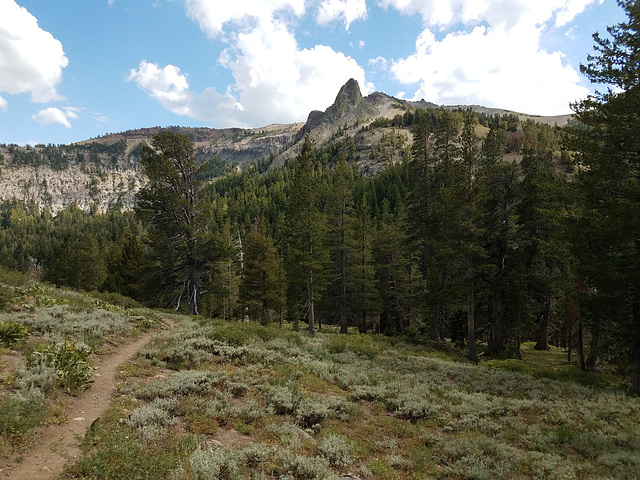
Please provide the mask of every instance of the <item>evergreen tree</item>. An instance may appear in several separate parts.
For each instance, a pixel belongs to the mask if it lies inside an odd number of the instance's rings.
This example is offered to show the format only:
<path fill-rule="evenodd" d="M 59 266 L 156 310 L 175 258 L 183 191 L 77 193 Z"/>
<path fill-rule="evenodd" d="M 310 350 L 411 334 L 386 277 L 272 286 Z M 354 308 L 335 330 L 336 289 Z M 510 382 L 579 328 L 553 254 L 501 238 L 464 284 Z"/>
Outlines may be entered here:
<path fill-rule="evenodd" d="M 325 241 L 327 229 L 326 219 L 321 210 L 318 176 L 315 166 L 316 152 L 311 139 L 307 133 L 301 151 L 294 161 L 294 171 L 289 199 L 287 206 L 283 238 L 286 245 L 286 264 L 288 287 L 289 310 L 294 319 L 296 327 L 300 315 L 296 312 L 304 312 L 308 320 L 309 333 L 315 333 L 315 303 L 325 285 L 324 275 L 328 260 Z"/>
<path fill-rule="evenodd" d="M 626 21 L 607 29 L 611 38 L 603 38 L 597 33 L 593 35 L 595 54 L 587 56 L 587 65 L 581 65 L 581 70 L 590 80 L 607 86 L 606 92 L 590 96 L 573 106 L 576 116 L 582 127 L 572 129 L 568 147 L 576 151 L 576 160 L 581 167 L 579 178 L 583 207 L 577 211 L 576 224 L 583 234 L 577 237 L 575 253 L 580 262 L 579 273 L 587 286 L 581 299 L 582 313 L 591 336 L 590 341 L 591 352 L 585 367 L 594 370 L 596 358 L 606 355 L 611 359 L 617 359 L 629 369 L 632 392 L 640 394 L 640 239 L 640 142 L 640 5 L 634 0 L 618 0 L 627 17 Z"/>
<path fill-rule="evenodd" d="M 373 252 L 376 268 L 376 277 L 378 289 L 378 299 L 380 312 L 378 333 L 389 335 L 402 335 L 406 333 L 407 327 L 411 326 L 413 318 L 411 305 L 415 295 L 423 293 L 413 291 L 412 272 L 412 259 L 408 248 L 409 242 L 405 232 L 407 231 L 401 215 L 393 216 L 389 211 L 388 203 L 383 202 L 380 224 L 377 230 L 373 248 Z"/>
<path fill-rule="evenodd" d="M 434 187 L 434 167 L 436 160 L 432 154 L 430 143 L 430 125 L 426 116 L 422 116 L 413 129 L 413 140 L 411 161 L 408 168 L 409 172 L 409 187 L 407 195 L 407 233 L 417 252 L 419 270 L 423 278 L 423 286 L 419 295 L 419 303 L 424 311 L 429 311 L 428 294 L 426 283 L 432 274 L 433 217 Z M 436 343 L 440 343 L 440 319 L 437 312 L 432 314 L 428 320 L 430 335 L 430 339 Z"/>
<path fill-rule="evenodd" d="M 201 184 L 197 179 L 199 169 L 196 163 L 194 147 L 187 136 L 168 131 L 154 135 L 150 145 L 142 147 L 140 159 L 143 171 L 149 180 L 148 184 L 137 193 L 136 213 L 151 225 L 150 236 L 160 268 L 153 275 L 154 286 L 160 288 L 162 294 L 167 297 L 170 304 L 177 310 L 184 302 L 192 314 L 200 314 L 200 297 L 206 259 L 199 240 L 203 220 L 199 209 L 198 196 Z"/>
<path fill-rule="evenodd" d="M 331 175 L 332 181 L 327 197 L 328 243 L 331 264 L 330 271 L 330 283 L 327 293 L 327 302 L 335 313 L 336 319 L 340 327 L 340 333 L 344 334 L 348 333 L 348 319 L 352 314 L 352 307 L 354 284 L 354 269 L 356 257 L 353 225 L 354 221 L 353 214 L 354 203 L 352 190 L 354 181 L 353 174 L 346 161 L 345 156 L 341 155 Z"/>
<path fill-rule="evenodd" d="M 557 305 L 561 304 L 567 282 L 567 274 L 570 270 L 570 256 L 562 237 L 563 232 L 562 217 L 566 214 L 565 203 L 564 182 L 547 159 L 531 151 L 527 151 L 521 163 L 522 179 L 520 190 L 520 197 L 517 208 L 519 234 L 518 249 L 527 274 L 527 287 L 519 296 L 521 304 L 529 303 L 525 309 L 528 315 L 523 315 L 523 321 L 529 315 L 535 323 L 536 350 L 548 350 L 549 329 L 551 325 L 551 318 Z"/>
<path fill-rule="evenodd" d="M 481 174 L 480 169 L 480 153 L 478 149 L 478 139 L 475 133 L 476 115 L 469 109 L 464 115 L 464 122 L 460 142 L 461 161 L 463 166 L 460 178 L 462 190 L 462 205 L 459 215 L 458 238 L 458 246 L 459 254 L 462 260 L 459 274 L 461 278 L 467 313 L 468 358 L 473 361 L 477 361 L 475 325 L 476 297 L 480 274 L 486 255 L 482 241 L 482 235 L 481 222 L 478 211 L 478 178 Z"/>
<path fill-rule="evenodd" d="M 281 317 L 286 302 L 285 297 L 286 285 L 283 267 L 281 260 L 271 238 L 268 236 L 264 217 L 260 217 L 258 224 L 248 232 L 243 243 L 243 249 L 244 253 L 242 278 L 239 287 L 239 299 L 244 307 L 244 313 L 252 320 L 258 321 L 264 325 L 270 324 L 275 314 Z"/>
<path fill-rule="evenodd" d="M 366 333 L 373 322 L 377 311 L 377 305 L 375 269 L 373 258 L 373 249 L 374 231 L 369 212 L 369 208 L 364 188 L 356 201 L 354 213 L 354 220 L 352 224 L 352 232 L 354 243 L 353 284 L 352 302 L 360 333 Z"/>
<path fill-rule="evenodd" d="M 480 208 L 482 216 L 482 228 L 485 233 L 483 241 L 487 256 L 486 261 L 487 270 L 484 274 L 485 289 L 484 293 L 488 316 L 488 329 L 487 340 L 489 348 L 500 353 L 506 349 L 509 330 L 514 326 L 508 324 L 509 319 L 515 319 L 513 312 L 509 312 L 508 307 L 511 298 L 517 298 L 519 290 L 514 262 L 514 252 L 516 227 L 515 222 L 515 207 L 518 196 L 519 172 L 516 164 L 503 161 L 502 143 L 505 137 L 499 133 L 498 127 L 492 126 L 483 146 L 482 169 L 479 179 Z"/>

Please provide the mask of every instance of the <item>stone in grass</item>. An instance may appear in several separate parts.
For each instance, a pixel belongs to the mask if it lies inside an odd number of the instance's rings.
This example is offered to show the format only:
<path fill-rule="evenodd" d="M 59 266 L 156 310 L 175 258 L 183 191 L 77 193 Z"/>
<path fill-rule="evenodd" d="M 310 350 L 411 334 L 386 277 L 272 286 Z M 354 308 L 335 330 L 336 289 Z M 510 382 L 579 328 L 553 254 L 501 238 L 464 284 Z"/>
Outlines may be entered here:
<path fill-rule="evenodd" d="M 303 442 L 307 440 L 312 439 L 311 435 L 310 435 L 304 430 L 298 427 L 295 427 L 295 430 L 297 434 L 299 439 Z"/>

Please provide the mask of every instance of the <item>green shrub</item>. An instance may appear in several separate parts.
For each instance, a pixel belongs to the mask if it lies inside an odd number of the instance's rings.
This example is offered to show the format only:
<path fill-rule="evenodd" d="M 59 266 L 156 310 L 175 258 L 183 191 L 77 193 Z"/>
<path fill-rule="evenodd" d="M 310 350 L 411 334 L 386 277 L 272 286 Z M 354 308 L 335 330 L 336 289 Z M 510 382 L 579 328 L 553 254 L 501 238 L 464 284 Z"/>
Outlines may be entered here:
<path fill-rule="evenodd" d="M 56 366 L 47 364 L 46 360 L 42 356 L 38 356 L 30 363 L 25 371 L 20 374 L 16 381 L 17 386 L 23 391 L 36 390 L 46 393 L 54 387 L 57 377 L 57 371 Z"/>
<path fill-rule="evenodd" d="M 365 335 L 333 335 L 327 339 L 326 346 L 327 350 L 332 354 L 343 353 L 348 351 L 367 358 L 372 359 L 376 357 L 384 347 L 384 344 L 379 341 L 375 343 L 371 336 Z"/>
<path fill-rule="evenodd" d="M 0 343 L 8 347 L 11 347 L 24 337 L 28 335 L 28 328 L 23 325 L 10 320 L 0 321 Z"/>
<path fill-rule="evenodd" d="M 188 476 L 180 476 L 183 478 L 188 478 L 194 480 L 209 480 L 213 479 L 220 480 L 241 480 L 238 453 L 232 450 L 223 449 L 203 450 L 199 448 L 189 456 L 189 465 Z"/>
<path fill-rule="evenodd" d="M 0 284 L 0 310 L 2 310 L 9 305 L 13 298 L 13 294 L 11 289 L 5 286 Z"/>
<path fill-rule="evenodd" d="M 388 400 L 388 408 L 401 418 L 407 419 L 414 422 L 423 419 L 428 418 L 434 415 L 438 412 L 438 408 L 431 403 L 424 395 L 414 391 L 410 391 L 401 394 L 396 397 Z"/>
<path fill-rule="evenodd" d="M 0 397 L 0 434 L 17 435 L 22 435 L 32 428 L 41 423 L 48 415 L 43 396 L 40 392 L 30 391 L 26 393 L 19 392 L 11 395 L 7 395 Z"/>
<path fill-rule="evenodd" d="M 269 404 L 277 415 L 287 415 L 294 414 L 297 410 L 302 400 L 302 393 L 296 383 L 292 383 L 287 387 L 281 387 L 275 386 L 270 388 L 269 393 Z"/>
<path fill-rule="evenodd" d="M 80 478 L 96 480 L 104 479 L 117 480 L 154 480 L 171 478 L 171 474 L 179 467 L 180 461 L 196 448 L 198 441 L 197 437 L 190 435 L 178 438 L 170 437 L 160 437 L 152 442 L 140 441 L 136 435 L 128 435 L 123 433 L 129 429 L 110 428 L 106 427 L 95 441 L 95 448 L 91 448 L 87 453 L 73 464 L 67 467 L 64 478 Z"/>
<path fill-rule="evenodd" d="M 141 308 L 142 306 L 139 302 L 129 297 L 127 297 L 119 293 L 103 292 L 93 291 L 90 295 L 105 302 L 107 302 L 113 305 L 127 309 L 132 308 Z"/>
<path fill-rule="evenodd" d="M 144 439 L 151 439 L 165 432 L 166 427 L 175 424 L 177 418 L 171 415 L 171 411 L 177 406 L 178 402 L 176 398 L 157 398 L 149 404 L 142 405 L 131 412 L 125 423 L 136 430 Z"/>
<path fill-rule="evenodd" d="M 332 466 L 337 467 L 341 467 L 351 465 L 353 461 L 351 454 L 352 447 L 351 443 L 346 440 L 341 436 L 337 435 L 332 435 L 323 439 L 318 446 L 318 451 L 319 455 L 327 459 Z"/>
<path fill-rule="evenodd" d="M 67 341 L 62 344 L 50 345 L 42 348 L 33 352 L 29 358 L 28 365 L 31 366 L 35 365 L 53 367 L 56 371 L 56 382 L 63 387 L 70 393 L 76 393 L 87 388 L 92 381 L 92 377 L 94 369 L 90 364 L 88 360 L 90 353 L 88 350 L 77 348 L 75 342 L 71 342 Z"/>
<path fill-rule="evenodd" d="M 296 419 L 299 425 L 303 428 L 310 428 L 320 423 L 330 415 L 330 411 L 327 404 L 319 399 L 307 398 L 303 398 L 296 409 Z"/>

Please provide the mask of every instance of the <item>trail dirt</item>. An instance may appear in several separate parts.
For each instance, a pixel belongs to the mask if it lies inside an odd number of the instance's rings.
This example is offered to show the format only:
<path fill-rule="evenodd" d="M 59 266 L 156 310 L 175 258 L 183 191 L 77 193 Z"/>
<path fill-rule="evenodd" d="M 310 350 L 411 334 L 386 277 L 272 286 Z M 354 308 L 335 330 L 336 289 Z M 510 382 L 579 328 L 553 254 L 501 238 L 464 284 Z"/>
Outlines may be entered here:
<path fill-rule="evenodd" d="M 96 419 L 105 413 L 111 403 L 111 395 L 116 384 L 116 376 L 120 366 L 136 354 L 136 352 L 150 341 L 155 332 L 147 332 L 131 343 L 123 345 L 112 354 L 99 357 L 93 366 L 97 367 L 91 387 L 76 397 L 71 397 L 67 403 L 66 422 L 58 425 L 49 425 L 42 428 L 37 445 L 28 452 L 20 463 L 8 468 L 3 468 L 4 472 L 0 473 L 0 480 L 47 480 L 57 478 L 62 472 L 65 463 L 78 457 L 80 453 L 78 438 L 83 438 L 87 429 Z M 170 329 L 176 325 L 172 319 L 164 318 L 164 322 Z"/>

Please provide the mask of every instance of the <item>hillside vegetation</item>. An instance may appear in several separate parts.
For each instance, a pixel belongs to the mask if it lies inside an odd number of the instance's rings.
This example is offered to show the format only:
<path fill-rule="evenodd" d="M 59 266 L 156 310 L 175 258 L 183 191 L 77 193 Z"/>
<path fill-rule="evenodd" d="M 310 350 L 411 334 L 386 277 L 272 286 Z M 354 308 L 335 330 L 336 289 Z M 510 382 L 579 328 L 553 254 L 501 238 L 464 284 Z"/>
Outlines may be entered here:
<path fill-rule="evenodd" d="M 175 315 L 177 327 L 159 334 L 131 361 L 121 367 L 110 411 L 86 432 L 81 458 L 67 465 L 63 478 L 156 479 L 286 479 L 385 478 L 389 479 L 632 478 L 640 467 L 640 401 L 624 395 L 615 376 L 581 374 L 576 364 L 567 364 L 560 350 L 536 352 L 529 343 L 523 346 L 523 361 L 492 361 L 473 364 L 446 353 L 430 350 L 403 337 L 393 338 L 357 334 L 339 335 L 327 327 L 314 336 L 276 327 Z M 0 399 L 0 456 L 11 463 L 35 440 L 38 423 L 60 421 L 64 416 L 64 392 L 86 388 L 89 380 L 74 384 L 36 353 L 60 351 L 61 344 L 69 352 L 102 351 L 140 330 L 152 327 L 167 314 L 139 308 L 121 298 L 98 298 L 23 280 L 5 272 L 2 277 L 3 299 L 12 312 L 2 313 L 2 395 Z M 71 373 L 71 362 L 57 369 Z"/>

